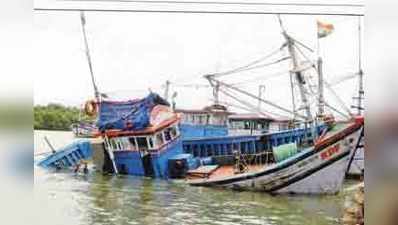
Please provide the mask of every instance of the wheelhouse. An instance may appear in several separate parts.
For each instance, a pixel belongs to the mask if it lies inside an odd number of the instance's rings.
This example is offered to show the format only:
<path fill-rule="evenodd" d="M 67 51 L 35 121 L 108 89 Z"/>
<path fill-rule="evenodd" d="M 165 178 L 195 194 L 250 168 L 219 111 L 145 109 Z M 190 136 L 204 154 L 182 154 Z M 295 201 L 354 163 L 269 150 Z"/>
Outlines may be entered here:
<path fill-rule="evenodd" d="M 109 144 L 113 151 L 146 151 L 150 152 L 155 153 L 159 151 L 168 144 L 178 138 L 180 135 L 178 124 L 172 124 L 156 132 L 143 133 L 139 132 L 121 134 L 121 136 L 114 136 L 108 137 Z"/>
<path fill-rule="evenodd" d="M 212 105 L 199 110 L 195 110 L 177 109 L 176 112 L 180 114 L 181 118 L 180 126 L 183 139 L 187 139 L 201 137 L 210 137 L 223 136 L 228 135 L 228 117 L 231 113 L 227 109 L 225 106 L 219 105 Z"/>
<path fill-rule="evenodd" d="M 263 133 L 282 131 L 291 128 L 292 121 L 287 119 L 279 119 L 263 115 L 249 113 L 247 114 L 236 114 L 230 115 L 228 119 L 229 129 L 229 135 L 252 135 L 265 134 Z"/>
<path fill-rule="evenodd" d="M 228 115 L 232 114 L 231 113 L 227 111 L 227 107 L 220 105 L 212 105 L 198 110 L 192 109 L 177 109 L 175 110 L 176 112 L 181 114 L 181 123 L 185 124 L 196 125 L 206 125 L 223 126 L 227 126 L 228 119 Z"/>

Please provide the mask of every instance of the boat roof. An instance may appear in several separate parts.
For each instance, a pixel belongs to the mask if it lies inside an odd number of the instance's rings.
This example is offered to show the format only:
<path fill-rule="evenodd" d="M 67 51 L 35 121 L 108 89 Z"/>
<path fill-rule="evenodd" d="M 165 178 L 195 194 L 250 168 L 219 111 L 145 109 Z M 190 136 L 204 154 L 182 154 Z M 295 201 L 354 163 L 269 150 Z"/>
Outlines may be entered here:
<path fill-rule="evenodd" d="M 256 113 L 238 113 L 236 114 L 231 114 L 229 117 L 229 119 L 234 120 L 261 120 L 277 122 L 288 122 L 294 120 L 287 117 L 273 117 L 273 116 Z"/>
<path fill-rule="evenodd" d="M 228 115 L 233 113 L 231 112 L 229 112 L 227 108 L 223 105 L 218 104 L 214 104 L 205 107 L 201 109 L 175 109 L 175 112 L 179 113 L 190 114 L 226 114 Z"/>
<path fill-rule="evenodd" d="M 241 113 L 237 114 L 233 114 L 229 116 L 229 119 L 234 120 L 263 120 L 274 121 L 275 119 L 273 117 L 255 113 Z"/>
<path fill-rule="evenodd" d="M 150 126 L 144 129 L 140 130 L 125 130 L 113 129 L 105 130 L 103 133 L 99 132 L 95 133 L 95 137 L 102 136 L 106 135 L 106 136 L 110 137 L 125 136 L 132 136 L 147 135 L 155 133 L 175 123 L 179 122 L 180 118 L 177 114 L 176 116 L 170 119 L 166 120 L 159 124 L 155 126 Z"/>

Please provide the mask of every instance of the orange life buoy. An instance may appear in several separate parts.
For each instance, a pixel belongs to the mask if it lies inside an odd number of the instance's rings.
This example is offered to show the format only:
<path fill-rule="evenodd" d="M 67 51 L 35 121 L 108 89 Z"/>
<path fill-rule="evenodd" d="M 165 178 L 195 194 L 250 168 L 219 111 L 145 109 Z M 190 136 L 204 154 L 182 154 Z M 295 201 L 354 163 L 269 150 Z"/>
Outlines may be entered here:
<path fill-rule="evenodd" d="M 86 102 L 84 108 L 85 113 L 90 116 L 95 116 L 97 112 L 97 105 L 96 101 L 92 100 L 90 100 Z"/>

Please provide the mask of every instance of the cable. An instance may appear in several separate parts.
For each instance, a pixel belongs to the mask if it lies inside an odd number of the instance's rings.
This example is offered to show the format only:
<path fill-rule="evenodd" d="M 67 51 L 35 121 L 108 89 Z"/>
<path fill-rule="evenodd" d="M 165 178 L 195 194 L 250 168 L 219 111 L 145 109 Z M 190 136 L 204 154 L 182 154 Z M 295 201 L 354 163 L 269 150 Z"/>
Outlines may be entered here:
<path fill-rule="evenodd" d="M 313 6 L 317 7 L 318 6 L 341 7 L 364 7 L 364 4 L 347 4 L 317 3 L 286 3 L 264 2 L 238 2 L 216 1 L 179 1 L 163 0 L 165 1 L 159 0 L 85 0 L 83 1 L 92 2 L 120 2 L 143 3 L 157 3 L 180 4 L 210 4 L 233 5 L 259 5 L 282 6 Z M 67 1 L 78 2 L 83 0 L 61 0 L 63 1 Z"/>
<path fill-rule="evenodd" d="M 241 66 L 237 68 L 224 72 L 216 73 L 210 75 L 219 76 L 227 75 L 229 74 L 239 72 L 247 68 L 265 60 L 269 58 L 279 52 L 283 49 L 285 45 L 282 45 L 281 47 L 273 51 L 269 54 L 251 62 L 244 66 Z"/>
<path fill-rule="evenodd" d="M 269 117 L 271 117 L 270 116 L 266 114 L 266 113 L 275 115 L 275 116 L 282 117 L 286 117 L 286 116 L 276 113 L 263 110 L 261 111 L 257 109 L 256 107 L 249 103 L 240 99 L 239 99 L 231 94 L 225 90 L 221 89 L 218 90 L 223 93 L 225 95 L 246 106 L 247 107 L 251 108 L 252 110 L 256 111 L 264 116 Z M 262 112 L 262 111 L 264 111 L 267 113 Z"/>
<path fill-rule="evenodd" d="M 258 76 L 251 79 L 246 80 L 241 82 L 230 84 L 231 85 L 236 87 L 237 86 L 241 86 L 250 83 L 254 82 L 263 81 L 276 77 L 283 75 L 289 75 L 289 71 L 280 71 L 275 73 L 264 75 L 266 76 Z M 264 79 L 261 79 L 262 78 Z"/>
<path fill-rule="evenodd" d="M 264 64 L 262 64 L 248 68 L 239 70 L 235 70 L 221 73 L 210 74 L 210 76 L 217 77 L 225 76 L 228 75 L 236 73 L 241 72 L 252 70 L 264 67 L 269 66 L 280 63 L 281 62 L 287 60 L 291 58 L 290 56 L 287 56 L 272 62 Z"/>

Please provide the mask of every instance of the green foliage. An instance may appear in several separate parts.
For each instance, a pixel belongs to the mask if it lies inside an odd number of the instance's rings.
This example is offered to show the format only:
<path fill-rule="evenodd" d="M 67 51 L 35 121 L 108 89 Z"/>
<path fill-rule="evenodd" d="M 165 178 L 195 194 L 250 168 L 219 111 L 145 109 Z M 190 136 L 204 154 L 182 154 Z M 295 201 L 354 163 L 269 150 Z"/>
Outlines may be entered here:
<path fill-rule="evenodd" d="M 50 103 L 49 105 L 43 106 L 40 105 L 34 106 L 34 129 L 57 130 L 70 130 L 71 124 L 79 121 L 79 113 L 80 109 L 76 107 L 70 107 L 59 104 Z M 90 121 L 89 117 L 83 113 L 81 113 L 81 121 Z"/>

